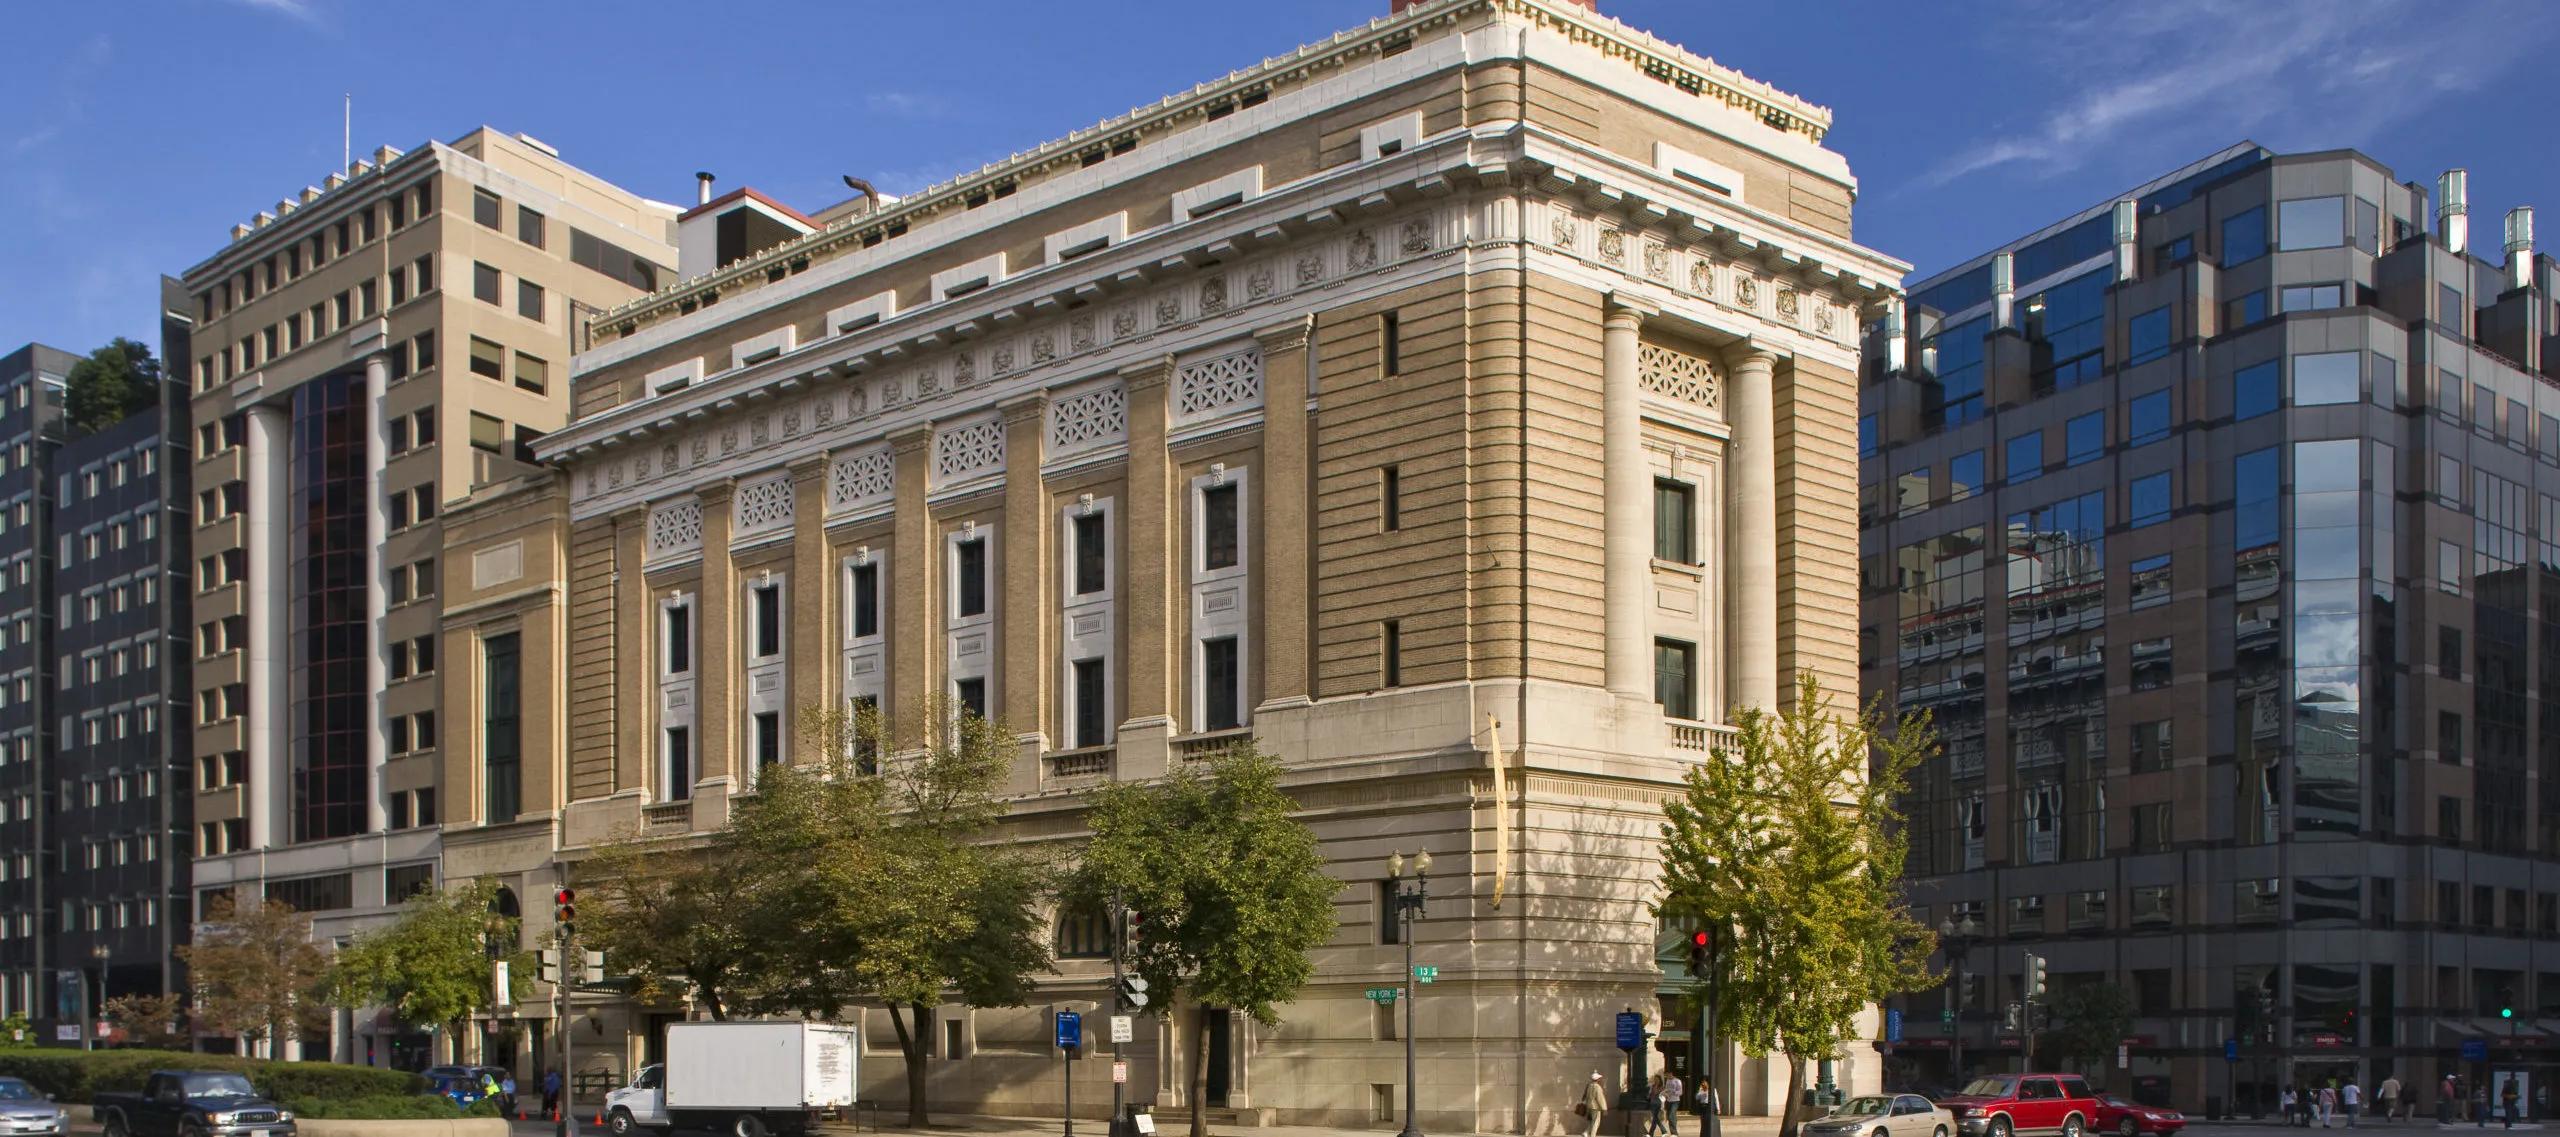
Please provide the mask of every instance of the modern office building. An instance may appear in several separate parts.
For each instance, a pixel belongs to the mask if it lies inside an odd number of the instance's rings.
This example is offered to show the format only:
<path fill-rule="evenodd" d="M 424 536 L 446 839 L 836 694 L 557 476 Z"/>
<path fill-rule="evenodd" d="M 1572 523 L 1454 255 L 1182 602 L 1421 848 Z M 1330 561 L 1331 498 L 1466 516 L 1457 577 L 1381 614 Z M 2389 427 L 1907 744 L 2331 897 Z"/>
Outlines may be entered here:
<path fill-rule="evenodd" d="M 485 129 L 406 152 L 386 147 L 234 228 L 226 246 L 184 274 L 197 329 L 188 369 L 197 446 L 194 623 L 201 636 L 194 694 L 194 871 L 200 899 L 247 888 L 314 914 L 316 935 L 336 940 L 383 916 L 414 888 L 436 882 L 446 715 L 438 669 L 443 504 L 524 469 L 532 442 L 568 419 L 567 364 L 588 310 L 617 305 L 659 286 L 673 261 L 674 209 L 633 196 L 569 165 L 542 142 Z M 425 1035 L 379 1015 L 340 1013 L 333 1040 L 299 1039 L 304 1055 L 378 1064 L 425 1062 Z"/>
<path fill-rule="evenodd" d="M 190 662 L 185 627 L 187 469 L 184 383 L 164 381 L 156 399 L 119 421 L 83 430 L 65 406 L 66 382 L 80 357 L 34 344 L 0 360 L 0 586 L 0 782 L 0 1015 L 25 1015 L 43 1043 L 88 1041 L 105 999 L 185 990 L 175 949 L 188 935 L 187 792 L 170 771 L 186 768 L 184 719 Z M 190 339 L 182 294 L 164 277 L 160 352 L 184 354 Z"/>
<path fill-rule="evenodd" d="M 1553 1132 L 1593 1069 L 1622 1070 L 1614 1017 L 1637 1009 L 1671 1062 L 1691 1059 L 1656 920 L 1660 805 L 1744 706 L 1770 706 L 1798 673 L 1820 675 L 1845 707 L 1855 680 L 1854 491 L 1858 328 L 1904 267 L 1853 243 L 1848 164 L 1822 144 L 1830 112 L 1578 5 L 1557 0 L 1436 0 L 1392 14 L 894 202 L 864 197 L 805 214 L 714 199 L 684 219 L 741 235 L 702 275 L 600 314 L 573 376 L 576 419 L 535 446 L 566 481 L 488 500 L 471 556 L 475 602 L 524 608 L 446 652 L 447 690 L 506 690 L 447 739 L 487 738 L 486 781 L 523 780 L 512 814 L 447 758 L 447 862 L 471 825 L 520 844 L 526 890 L 603 839 L 713 832 L 766 767 L 799 757 L 794 708 L 873 702 L 899 716 L 937 695 L 1009 724 L 1020 741 L 1011 823 L 1027 840 L 1073 842 L 1086 788 L 1160 776 L 1248 735 L 1280 758 L 1340 880 L 1341 930 L 1278 1030 L 1211 1015 L 1203 1075 L 1210 1104 L 1294 1122 L 1365 1125 L 1402 1114 L 1399 1020 L 1363 996 L 1404 966 L 1386 862 L 1395 850 L 1435 854 L 1415 960 L 1440 969 L 1419 1002 L 1420 1121 L 1427 1130 Z M 939 1009 L 930 1091 L 938 1109 L 1058 1109 L 1045 1003 L 1099 998 L 1109 971 L 1089 922 L 1063 920 L 1042 1006 Z M 1182 1106 L 1193 1030 L 1146 1021 L 1129 1078 L 1137 1100 Z M 656 1016 L 683 1005 L 593 1007 L 610 1062 L 647 1058 Z M 908 1092 L 886 1018 L 872 1012 L 864 1094 L 894 1103 Z M 1722 1056 L 1733 1106 L 1768 1112 L 1788 1071 Z M 1108 1102 L 1110 1063 L 1081 1062 L 1076 1101 Z M 1877 1084 L 1877 1055 L 1852 1050 L 1840 1067 L 1853 1087 Z M 565 571 L 565 604 L 538 596 L 542 570 Z"/>
<path fill-rule="evenodd" d="M 2504 248 L 2473 249 L 2461 170 L 2426 186 L 2352 151 L 2285 155 L 2242 144 L 1916 283 L 1907 308 L 1872 327 L 1862 403 L 1862 662 L 1867 691 L 1936 717 L 1946 752 L 1917 775 L 1910 806 L 1913 890 L 1967 981 L 1907 998 L 1902 1062 L 1913 1081 L 1951 1081 L 1955 1046 L 1967 1071 L 2016 1068 L 2021 1042 L 2007 1022 L 2025 954 L 2045 956 L 2056 993 L 2085 982 L 2120 985 L 2135 1012 L 2123 1062 L 2097 1061 L 2120 1089 L 2195 1111 L 2245 1106 L 2277 1084 L 2397 1076 L 2431 1103 L 2438 1073 L 2530 1077 L 2530 1101 L 2560 1069 L 2560 835 L 2560 410 L 2551 259 L 2533 254 L 2529 211 L 2507 217 Z"/>

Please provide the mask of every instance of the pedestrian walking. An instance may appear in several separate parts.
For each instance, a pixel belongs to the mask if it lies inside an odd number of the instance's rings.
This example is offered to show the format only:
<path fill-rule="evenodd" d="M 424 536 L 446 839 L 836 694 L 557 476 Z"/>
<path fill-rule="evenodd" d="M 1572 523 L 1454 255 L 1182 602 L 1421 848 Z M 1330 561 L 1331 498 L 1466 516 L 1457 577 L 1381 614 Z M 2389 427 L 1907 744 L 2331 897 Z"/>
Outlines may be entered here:
<path fill-rule="evenodd" d="M 1716 1091 L 1710 1079 L 1703 1075 L 1694 1095 L 1696 1110 L 1700 1117 L 1699 1130 L 1700 1137 L 1705 1137 L 1708 1132 L 1708 1116 L 1719 1113 Z"/>
<path fill-rule="evenodd" d="M 2386 1124 L 2393 1120 L 2402 1092 L 2402 1086 L 2396 1076 L 2386 1076 L 2377 1091 L 2380 1118 Z"/>
<path fill-rule="evenodd" d="M 2437 1104 L 2437 1119 L 2439 1124 L 2451 1124 L 2454 1119 L 2453 1112 L 2458 1093 L 2457 1076 L 2447 1073 L 2440 1082 Z"/>
<path fill-rule="evenodd" d="M 2516 1079 L 2510 1076 L 2501 1087 L 2499 1099 L 2505 1128 L 2510 1129 L 2515 1127 L 2521 1095 Z"/>
<path fill-rule="evenodd" d="M 2335 1082 L 2320 1086 L 2317 1092 L 2317 1116 L 2322 1129 L 2330 1128 L 2337 1103 L 2337 1094 Z"/>
<path fill-rule="evenodd" d="M 1658 1137 L 1663 1132 L 1664 1118 L 1664 1075 L 1657 1073 L 1650 1076 L 1648 1083 L 1647 1112 L 1648 1116 L 1647 1131 L 1649 1137 Z"/>
<path fill-rule="evenodd" d="M 500 1084 L 501 1118 L 512 1117 L 516 1112 L 516 1103 L 515 1098 L 517 1085 L 511 1071 L 503 1077 Z"/>
<path fill-rule="evenodd" d="M 1670 1137 L 1678 1137 L 1678 1113 L 1686 1087 L 1675 1071 L 1666 1075 L 1663 1080 L 1660 1098 L 1660 1111 L 1665 1123 L 1665 1128 Z"/>
<path fill-rule="evenodd" d="M 2347 1128 L 2354 1129 L 2358 1127 L 2357 1116 L 2361 1102 L 2361 1088 L 2351 1079 L 2341 1087 L 2339 1093 L 2339 1104 Z"/>
<path fill-rule="evenodd" d="M 556 1068 L 547 1069 L 542 1080 L 543 1106 L 546 1120 L 557 1120 L 561 1085 L 561 1074 Z"/>
<path fill-rule="evenodd" d="M 2293 1085 L 2288 1083 L 2281 1088 L 2279 1096 L 2279 1109 L 2285 1125 L 2291 1127 L 2300 1126 L 2299 1105 L 2299 1098 Z"/>
<path fill-rule="evenodd" d="M 1607 1107 L 1607 1099 L 1603 1084 L 1603 1075 L 1596 1069 L 1591 1075 L 1574 1110 L 1582 1121 L 1582 1137 L 1597 1137 L 1603 1116 Z"/>
<path fill-rule="evenodd" d="M 2469 1096 L 2471 1116 L 2475 1123 L 2475 1128 L 2485 1128 L 2488 1112 L 2488 1095 L 2485 1087 L 2473 1086 Z"/>

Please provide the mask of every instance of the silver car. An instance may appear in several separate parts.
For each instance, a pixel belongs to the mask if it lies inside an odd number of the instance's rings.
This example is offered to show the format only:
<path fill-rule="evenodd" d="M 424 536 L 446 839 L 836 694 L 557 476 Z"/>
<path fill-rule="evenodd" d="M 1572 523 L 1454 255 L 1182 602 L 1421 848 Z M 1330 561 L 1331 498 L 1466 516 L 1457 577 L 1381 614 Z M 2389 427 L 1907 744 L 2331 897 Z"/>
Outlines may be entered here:
<path fill-rule="evenodd" d="M 61 1134 L 66 1132 L 68 1116 L 65 1109 L 28 1083 L 16 1078 L 0 1078 L 0 1134 Z"/>
<path fill-rule="evenodd" d="M 1949 1137 L 1953 1127 L 1953 1115 L 1914 1093 L 1855 1097 L 1825 1117 L 1804 1124 L 1805 1137 Z"/>

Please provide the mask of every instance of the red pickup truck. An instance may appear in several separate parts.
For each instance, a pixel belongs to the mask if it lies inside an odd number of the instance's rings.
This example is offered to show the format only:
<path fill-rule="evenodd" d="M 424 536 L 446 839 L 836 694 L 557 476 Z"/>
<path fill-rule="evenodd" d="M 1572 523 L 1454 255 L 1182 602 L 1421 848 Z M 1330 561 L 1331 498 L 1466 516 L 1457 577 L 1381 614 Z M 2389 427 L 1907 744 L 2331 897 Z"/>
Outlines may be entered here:
<path fill-rule="evenodd" d="M 2031 1073 L 1988 1075 L 1976 1078 L 1959 1093 L 1939 1101 L 1955 1118 L 1963 1137 L 2086 1137 L 2101 1107 L 2094 1092 L 2080 1075 Z"/>

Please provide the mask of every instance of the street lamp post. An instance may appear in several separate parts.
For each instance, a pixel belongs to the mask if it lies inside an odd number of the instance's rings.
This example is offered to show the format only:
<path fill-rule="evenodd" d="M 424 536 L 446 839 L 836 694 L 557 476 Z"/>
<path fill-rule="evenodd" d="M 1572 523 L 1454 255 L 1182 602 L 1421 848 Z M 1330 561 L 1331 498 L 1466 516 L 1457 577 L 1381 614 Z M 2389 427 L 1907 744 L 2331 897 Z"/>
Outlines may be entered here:
<path fill-rule="evenodd" d="M 1976 923 L 1969 916 L 1962 920 L 1943 919 L 1939 927 L 1941 951 L 1947 956 L 1954 970 L 1953 983 L 1950 995 L 1951 1078 L 1961 1090 L 1964 1075 L 1961 1018 L 1964 1007 L 1964 963 L 1975 938 Z"/>
<path fill-rule="evenodd" d="M 95 1005 L 89 1001 L 85 967 L 82 972 L 83 1036 L 85 1040 L 84 1049 L 95 1050 L 100 1040 L 97 1035 L 97 1019 L 106 998 L 107 970 L 110 953 L 108 945 L 100 943 L 93 946 L 90 953 L 98 968 L 98 996 Z"/>
<path fill-rule="evenodd" d="M 1400 851 L 1390 855 L 1390 876 L 1396 881 L 1393 897 L 1405 950 L 1406 1025 L 1405 1042 L 1407 1075 L 1405 1123 L 1398 1137 L 1423 1137 L 1417 1125 L 1414 997 L 1419 990 L 1413 961 L 1415 925 L 1427 900 L 1427 874 L 1432 860 L 1427 850 L 1418 850 L 1412 864 L 1415 875 L 1410 890 L 1403 885 L 1406 862 Z"/>

